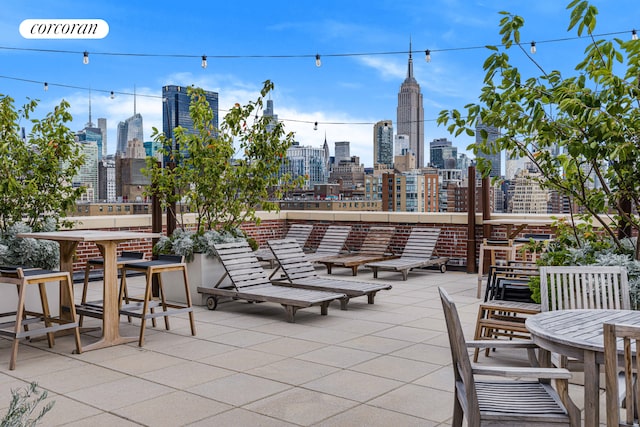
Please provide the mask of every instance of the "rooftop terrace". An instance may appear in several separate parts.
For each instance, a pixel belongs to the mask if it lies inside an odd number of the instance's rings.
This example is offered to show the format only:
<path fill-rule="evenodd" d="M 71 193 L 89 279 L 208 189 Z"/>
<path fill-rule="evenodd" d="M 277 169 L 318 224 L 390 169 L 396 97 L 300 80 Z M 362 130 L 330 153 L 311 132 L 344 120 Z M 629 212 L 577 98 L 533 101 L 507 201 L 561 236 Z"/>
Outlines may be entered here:
<path fill-rule="evenodd" d="M 8 371 L 9 340 L 0 340 L 0 409 L 3 414 L 9 402 L 11 390 L 35 381 L 48 392 L 55 406 L 44 418 L 42 425 L 51 426 L 203 425 L 246 426 L 429 426 L 450 425 L 453 405 L 453 375 L 448 341 L 437 286 L 443 286 L 456 301 L 468 339 L 472 337 L 479 301 L 476 297 L 476 275 L 455 271 L 422 270 L 410 273 L 408 281 L 402 281 L 399 273 L 380 272 L 380 280 L 392 283 L 393 290 L 379 292 L 374 305 L 368 305 L 365 298 L 351 299 L 348 311 L 340 311 L 337 302 L 330 307 L 328 316 L 320 316 L 318 307 L 298 311 L 295 323 L 286 323 L 282 308 L 275 304 L 223 303 L 214 312 L 198 306 L 196 310 L 197 336 L 191 337 L 186 316 L 171 318 L 171 330 L 148 327 L 145 346 L 140 349 L 135 343 L 74 355 L 72 337 L 59 337 L 53 350 L 48 348 L 45 340 L 21 344 L 16 370 Z M 487 358 L 480 356 L 479 364 L 526 364 L 525 354 L 500 351 Z M 333 273 L 341 279 L 371 281 L 373 276 L 364 268 L 356 278 L 345 268 Z M 137 336 L 138 320 L 129 326 L 123 316 L 120 331 Z M 578 406 L 582 404 L 582 387 L 573 385 L 570 394 Z M 142 287 L 143 278 L 135 277 L 128 282 L 139 291 Z M 90 333 L 82 335 L 83 345 L 97 339 Z M 102 290 L 97 282 L 91 289 L 97 299 Z M 85 319 L 85 326 L 98 325 L 96 319 Z"/>

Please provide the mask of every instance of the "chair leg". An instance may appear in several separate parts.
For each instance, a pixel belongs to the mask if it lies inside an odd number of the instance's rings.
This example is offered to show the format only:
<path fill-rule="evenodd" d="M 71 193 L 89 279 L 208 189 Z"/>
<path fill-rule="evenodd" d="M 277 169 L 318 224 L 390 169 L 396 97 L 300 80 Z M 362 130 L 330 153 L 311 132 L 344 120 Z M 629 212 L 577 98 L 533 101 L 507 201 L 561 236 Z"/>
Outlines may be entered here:
<path fill-rule="evenodd" d="M 81 344 L 80 335 L 79 325 L 75 325 L 77 326 L 73 329 L 74 333 L 74 338 L 76 346 L 75 354 L 82 354 L 82 348 Z M 70 309 L 71 322 L 76 323 L 78 318 L 76 311 L 75 306 L 72 302 Z M 67 291 L 71 295 L 73 295 L 73 284 L 71 280 L 70 281 L 70 275 L 63 281 L 66 283 Z"/>
<path fill-rule="evenodd" d="M 18 302 L 14 330 L 14 340 L 13 340 L 9 367 L 10 371 L 15 369 L 18 350 L 19 340 L 18 336 L 19 336 L 22 326 L 23 316 L 24 312 L 25 294 L 25 287 L 27 287 L 23 284 L 19 285 L 18 294 Z"/>
<path fill-rule="evenodd" d="M 45 326 L 48 327 L 52 326 L 51 317 L 49 309 L 49 305 L 48 300 L 46 293 L 46 283 L 38 283 L 40 298 L 42 307 L 43 319 Z M 46 333 L 49 349 L 53 347 L 55 342 L 53 332 Z"/>
<path fill-rule="evenodd" d="M 121 308 L 123 299 L 127 305 L 130 301 L 129 299 L 127 286 L 126 279 L 126 268 L 121 268 L 121 278 L 118 298 L 119 304 L 119 308 Z M 131 316 L 127 316 L 128 323 L 131 323 Z"/>
<path fill-rule="evenodd" d="M 146 280 L 146 284 L 142 310 L 139 340 L 139 346 L 142 347 L 144 342 L 144 336 L 146 324 L 146 318 L 149 302 L 151 297 L 152 277 L 152 273 L 148 270 Z"/>
<path fill-rule="evenodd" d="M 161 273 L 156 273 L 158 278 L 159 294 L 162 307 L 163 311 L 166 313 L 167 309 L 166 301 L 165 296 L 163 284 L 162 277 Z M 170 330 L 169 318 L 166 314 L 165 316 L 163 316 L 166 330 Z"/>
<path fill-rule="evenodd" d="M 187 307 L 192 307 L 192 303 L 187 273 L 186 267 L 183 270 L 183 278 L 185 290 L 186 297 Z M 192 336 L 196 336 L 195 324 L 195 320 L 193 311 L 189 311 L 188 315 L 189 317 Z"/>

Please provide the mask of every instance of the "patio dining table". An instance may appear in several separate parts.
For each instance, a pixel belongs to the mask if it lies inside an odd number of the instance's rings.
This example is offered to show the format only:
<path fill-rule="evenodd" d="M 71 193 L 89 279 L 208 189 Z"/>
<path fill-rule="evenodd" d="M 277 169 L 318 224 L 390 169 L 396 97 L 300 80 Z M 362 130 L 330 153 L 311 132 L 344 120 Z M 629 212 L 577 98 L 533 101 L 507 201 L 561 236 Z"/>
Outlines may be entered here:
<path fill-rule="evenodd" d="M 548 311 L 528 317 L 525 323 L 531 335 L 533 342 L 543 349 L 540 359 L 543 364 L 550 365 L 550 352 L 558 353 L 565 356 L 576 358 L 584 363 L 584 426 L 599 426 L 600 365 L 604 364 L 603 323 L 620 323 L 632 325 L 640 325 L 640 311 L 624 310 L 578 309 L 575 310 L 566 310 Z"/>
<path fill-rule="evenodd" d="M 122 337 L 119 332 L 119 323 L 120 319 L 119 310 L 117 268 L 117 247 L 119 243 L 137 239 L 149 239 L 162 236 L 158 233 L 122 231 L 84 230 L 69 230 L 66 231 L 18 233 L 17 237 L 24 238 L 30 238 L 57 241 L 60 245 L 60 269 L 68 271 L 73 275 L 73 261 L 76 248 L 80 242 L 92 242 L 97 245 L 104 259 L 104 270 L 102 328 L 102 336 L 99 341 L 83 347 L 83 352 L 129 342 L 136 341 L 139 337 Z M 67 293 L 61 286 L 60 297 L 60 317 L 69 316 L 68 309 L 74 302 L 74 296 Z"/>

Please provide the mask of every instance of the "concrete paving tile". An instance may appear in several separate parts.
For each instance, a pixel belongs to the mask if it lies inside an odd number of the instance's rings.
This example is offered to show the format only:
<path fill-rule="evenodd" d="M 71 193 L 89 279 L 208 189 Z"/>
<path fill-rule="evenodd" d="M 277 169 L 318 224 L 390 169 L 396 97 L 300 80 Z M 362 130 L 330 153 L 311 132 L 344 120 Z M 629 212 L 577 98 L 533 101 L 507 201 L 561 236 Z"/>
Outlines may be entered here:
<path fill-rule="evenodd" d="M 227 369 L 239 371 L 245 371 L 259 366 L 263 366 L 283 359 L 286 357 L 278 355 L 265 353 L 248 349 L 238 349 L 232 351 L 200 359 L 199 362 Z"/>
<path fill-rule="evenodd" d="M 338 346 L 327 346 L 298 356 L 296 358 L 322 364 L 325 364 L 341 368 L 347 368 L 379 356 L 375 353 Z"/>
<path fill-rule="evenodd" d="M 352 370 L 369 374 L 402 381 L 406 382 L 410 382 L 422 377 L 442 367 L 441 366 L 423 362 L 420 362 L 408 359 L 385 355 L 351 367 Z"/>
<path fill-rule="evenodd" d="M 127 374 L 109 369 L 100 366 L 87 363 L 74 368 L 49 373 L 45 373 L 29 378 L 41 386 L 58 394 L 65 393 L 99 384 L 113 381 L 125 378 Z"/>
<path fill-rule="evenodd" d="M 27 379 L 32 378 L 41 374 L 81 367 L 86 363 L 69 356 L 56 354 L 45 351 L 40 351 L 37 357 L 28 357 L 22 358 L 19 350 L 15 370 L 11 374 L 19 374 L 22 378 Z M 0 371 L 10 372 L 8 368 L 8 357 L 6 364 L 0 364 Z"/>
<path fill-rule="evenodd" d="M 183 425 L 206 418 L 229 409 L 230 406 L 219 402 L 189 393 L 181 391 L 171 393 L 160 396 L 132 405 L 116 409 L 112 412 L 116 414 L 145 425 L 154 426 L 158 426 L 162 425 L 173 426 Z"/>
<path fill-rule="evenodd" d="M 357 333 L 337 330 L 322 327 L 324 328 L 308 328 L 301 332 L 290 336 L 293 336 L 291 337 L 312 341 L 328 344 L 335 344 L 361 336 Z"/>
<path fill-rule="evenodd" d="M 349 400 L 305 389 L 295 388 L 261 400 L 245 406 L 246 409 L 301 426 L 308 426 L 316 424 L 323 420 L 357 405 L 357 403 Z"/>
<path fill-rule="evenodd" d="M 279 337 L 276 335 L 262 333 L 249 330 L 239 330 L 233 332 L 211 338 L 210 340 L 219 343 L 239 347 L 246 347 L 273 340 Z"/>
<path fill-rule="evenodd" d="M 101 362 L 101 365 L 107 368 L 122 372 L 129 374 L 139 374 L 183 363 L 185 360 L 172 356 L 146 350 L 134 354 Z"/>
<path fill-rule="evenodd" d="M 267 353 L 271 353 L 284 356 L 294 356 L 312 351 L 325 346 L 325 344 L 318 343 L 306 340 L 297 339 L 288 337 L 282 337 L 270 341 L 251 346 L 250 349 Z"/>
<path fill-rule="evenodd" d="M 201 363 L 188 361 L 182 363 L 166 367 L 153 371 L 142 373 L 140 377 L 156 383 L 161 384 L 178 389 L 186 389 L 215 379 L 234 374 L 236 372 Z"/>
<path fill-rule="evenodd" d="M 131 376 L 122 379 L 85 388 L 71 392 L 67 394 L 70 398 L 83 402 L 105 411 L 109 411 L 153 398 L 174 391 L 170 388 L 142 379 Z"/>
<path fill-rule="evenodd" d="M 452 416 L 453 406 L 453 393 L 448 393 L 428 387 L 422 387 L 412 384 L 407 384 L 367 403 L 371 405 L 393 411 L 397 411 L 434 422 L 443 422 Z"/>
<path fill-rule="evenodd" d="M 188 338 L 188 341 L 175 345 L 158 348 L 157 352 L 187 360 L 196 361 L 214 355 L 223 353 L 237 349 L 237 347 L 201 339 Z"/>
<path fill-rule="evenodd" d="M 81 419 L 65 424 L 68 427 L 84 427 L 88 426 L 95 427 L 111 427 L 115 426 L 122 427 L 134 427 L 139 426 L 139 424 L 115 415 L 104 412 L 97 415 Z"/>
<path fill-rule="evenodd" d="M 100 410 L 91 406 L 68 398 L 60 395 L 49 394 L 48 398 L 43 403 L 51 401 L 55 402 L 51 410 L 47 412 L 38 425 L 45 427 L 48 426 L 65 426 L 71 422 L 76 421 L 99 414 Z"/>
<path fill-rule="evenodd" d="M 248 426 L 271 427 L 294 427 L 298 425 L 292 424 L 276 419 L 240 408 L 236 408 L 214 416 L 186 425 L 188 427 L 230 426 Z"/>
<path fill-rule="evenodd" d="M 432 337 L 439 335 L 439 333 L 419 328 L 403 326 L 397 326 L 373 333 L 372 335 L 402 340 L 414 343 L 421 342 L 428 340 Z"/>
<path fill-rule="evenodd" d="M 278 382 L 245 374 L 238 373 L 201 384 L 187 389 L 189 392 L 235 406 L 241 406 L 246 404 L 289 389 L 291 386 Z"/>
<path fill-rule="evenodd" d="M 411 346 L 403 348 L 390 355 L 404 358 L 441 365 L 447 365 L 451 364 L 451 353 L 449 348 L 439 347 L 423 343 L 419 343 Z"/>
<path fill-rule="evenodd" d="M 381 354 L 386 354 L 412 345 L 412 342 L 389 338 L 381 337 L 373 335 L 365 335 L 360 337 L 340 343 L 340 346 L 355 348 L 361 350 L 373 352 Z"/>
<path fill-rule="evenodd" d="M 248 370 L 247 373 L 253 375 L 292 385 L 299 385 L 325 376 L 334 372 L 338 371 L 338 368 L 332 367 L 325 364 L 321 364 L 295 359 L 289 358 L 267 365 Z"/>
<path fill-rule="evenodd" d="M 384 394 L 403 385 L 402 382 L 367 374 L 345 370 L 341 370 L 304 384 L 304 387 L 310 389 L 324 393 L 360 402 L 364 402 Z"/>
<path fill-rule="evenodd" d="M 372 427 L 386 427 L 391 426 L 414 427 L 431 427 L 436 425 L 436 423 L 416 417 L 363 404 L 347 410 L 344 412 L 323 421 L 315 425 L 325 427 L 363 426 Z"/>

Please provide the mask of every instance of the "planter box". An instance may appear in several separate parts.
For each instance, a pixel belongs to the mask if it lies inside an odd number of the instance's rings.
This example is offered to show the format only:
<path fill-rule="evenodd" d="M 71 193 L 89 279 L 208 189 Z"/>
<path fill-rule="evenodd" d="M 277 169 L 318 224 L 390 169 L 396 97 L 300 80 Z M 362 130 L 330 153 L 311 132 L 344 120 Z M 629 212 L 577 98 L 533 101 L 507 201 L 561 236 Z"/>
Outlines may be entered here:
<path fill-rule="evenodd" d="M 213 288 L 220 278 L 225 274 L 225 270 L 221 263 L 217 257 L 208 257 L 203 254 L 194 254 L 194 259 L 187 263 L 187 273 L 189 281 L 190 294 L 193 305 L 206 305 L 206 297 L 196 291 L 198 287 L 202 287 Z M 167 273 L 162 273 L 162 277 L 165 293 L 167 300 L 180 303 L 186 303 L 186 298 L 183 289 L 183 280 L 181 272 L 169 272 Z M 230 279 L 226 277 L 221 286 L 227 285 L 231 285 Z"/>

